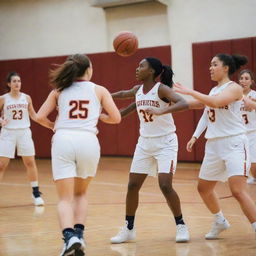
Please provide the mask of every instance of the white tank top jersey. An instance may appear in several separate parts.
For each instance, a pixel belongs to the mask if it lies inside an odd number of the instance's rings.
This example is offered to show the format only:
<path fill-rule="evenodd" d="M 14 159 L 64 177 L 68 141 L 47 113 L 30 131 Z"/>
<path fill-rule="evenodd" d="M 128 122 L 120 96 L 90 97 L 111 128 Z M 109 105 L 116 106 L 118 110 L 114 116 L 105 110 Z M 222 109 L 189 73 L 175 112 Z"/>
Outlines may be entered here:
<path fill-rule="evenodd" d="M 4 127 L 8 129 L 22 129 L 29 128 L 30 126 L 30 120 L 29 116 L 28 107 L 29 104 L 27 99 L 27 95 L 23 93 L 21 93 L 19 98 L 18 99 L 14 98 L 8 93 L 7 92 L 4 96 L 3 94 L 4 100 L 3 115 L 4 119 L 8 119 L 8 122 Z"/>
<path fill-rule="evenodd" d="M 206 107 L 206 109 L 208 116 L 207 130 L 205 136 L 206 139 L 210 139 L 215 138 L 224 137 L 241 134 L 246 132 L 246 129 L 242 119 L 241 112 L 241 108 L 242 100 L 238 100 L 228 105 L 222 107 L 216 108 L 212 108 Z M 232 80 L 220 86 L 217 86 L 212 89 L 209 94 L 211 96 L 217 95 L 219 94 L 232 83 Z"/>
<path fill-rule="evenodd" d="M 256 110 L 246 111 L 244 107 L 244 103 L 242 103 L 241 110 L 244 123 L 247 130 L 247 132 L 255 131 L 256 129 Z M 256 92 L 255 90 L 251 90 L 246 96 L 252 100 L 256 101 Z"/>
<path fill-rule="evenodd" d="M 154 86 L 148 93 L 144 94 L 143 89 L 143 85 L 141 85 L 136 94 L 136 107 L 140 122 L 140 136 L 145 137 L 154 137 L 163 136 L 175 132 L 176 129 L 172 115 L 170 113 L 158 116 L 154 115 L 148 115 L 145 111 L 146 109 L 151 108 L 163 109 L 169 106 L 169 103 L 164 102 L 163 100 L 159 98 L 158 94 L 158 90 L 161 83 L 157 82 Z"/>
<path fill-rule="evenodd" d="M 65 89 L 59 94 L 58 103 L 59 112 L 55 126 L 55 130 L 62 129 L 72 129 L 83 130 L 91 132 L 96 134 L 98 133 L 97 126 L 96 128 L 101 110 L 101 105 L 95 92 L 95 86 L 97 85 L 89 81 L 75 81 L 71 86 Z"/>

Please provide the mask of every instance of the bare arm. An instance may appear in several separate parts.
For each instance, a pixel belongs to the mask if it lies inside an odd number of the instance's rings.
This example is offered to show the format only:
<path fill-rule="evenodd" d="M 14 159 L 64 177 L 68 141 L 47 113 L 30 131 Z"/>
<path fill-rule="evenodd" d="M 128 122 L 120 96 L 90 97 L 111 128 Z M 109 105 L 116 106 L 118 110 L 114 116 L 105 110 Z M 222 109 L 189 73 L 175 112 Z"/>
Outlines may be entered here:
<path fill-rule="evenodd" d="M 193 99 L 191 100 L 189 100 L 187 101 L 189 105 L 189 109 L 202 109 L 206 106 L 204 104 L 197 100 Z"/>
<path fill-rule="evenodd" d="M 48 115 L 55 109 L 56 109 L 57 103 L 56 105 L 57 99 L 57 92 L 55 91 L 51 91 L 47 98 L 43 104 L 40 108 L 36 115 L 36 122 L 37 122 L 43 126 L 49 128 L 49 129 L 53 129 L 54 127 L 54 122 L 53 122 L 48 119 Z"/>
<path fill-rule="evenodd" d="M 245 97 L 243 98 L 244 104 L 244 106 L 246 110 L 256 109 L 256 101 L 253 99 L 247 98 L 249 97 Z"/>
<path fill-rule="evenodd" d="M 116 92 L 111 94 L 114 99 L 125 99 L 134 98 L 136 93 L 140 86 L 141 85 L 137 85 L 132 88 L 133 89 L 128 90 L 124 90 Z"/>
<path fill-rule="evenodd" d="M 126 107 L 122 109 L 120 109 L 121 117 L 125 117 L 127 116 L 136 110 L 136 103 L 134 102 L 132 103 Z"/>
<path fill-rule="evenodd" d="M 189 109 L 189 106 L 186 100 L 182 97 L 175 93 L 174 90 L 169 87 L 165 85 L 161 85 L 159 88 L 158 93 L 159 98 L 163 99 L 164 98 L 165 98 L 170 102 L 175 104 L 172 104 L 168 107 L 164 109 L 158 110 L 160 109 L 151 108 L 146 110 L 149 114 L 160 115 L 164 114 L 177 112 L 182 111 Z"/>
<path fill-rule="evenodd" d="M 108 114 L 102 113 L 100 115 L 100 120 L 106 123 L 113 124 L 115 124 L 120 123 L 121 119 L 121 117 L 120 113 L 111 96 L 111 95 L 107 89 L 101 86 L 97 86 L 95 89 L 97 95 L 100 100 L 101 104 L 103 108 L 107 113 Z"/>
<path fill-rule="evenodd" d="M 243 94 L 242 87 L 236 83 L 233 83 L 221 92 L 220 94 L 212 96 L 201 93 L 192 89 L 190 89 L 178 83 L 176 83 L 175 85 L 174 83 L 175 91 L 176 91 L 182 94 L 190 95 L 202 103 L 212 108 L 216 108 L 225 106 L 233 102 L 242 98 Z"/>
<path fill-rule="evenodd" d="M 28 95 L 27 94 L 28 105 L 28 109 L 29 115 L 32 120 L 36 122 L 37 121 L 36 117 L 37 119 L 36 113 L 33 106 L 31 97 Z"/>
<path fill-rule="evenodd" d="M 2 96 L 0 96 L 0 114 L 1 114 L 3 109 L 4 103 L 4 97 Z M 0 116 L 0 125 L 3 126 L 7 123 L 7 120 L 4 119 L 4 117 Z"/>

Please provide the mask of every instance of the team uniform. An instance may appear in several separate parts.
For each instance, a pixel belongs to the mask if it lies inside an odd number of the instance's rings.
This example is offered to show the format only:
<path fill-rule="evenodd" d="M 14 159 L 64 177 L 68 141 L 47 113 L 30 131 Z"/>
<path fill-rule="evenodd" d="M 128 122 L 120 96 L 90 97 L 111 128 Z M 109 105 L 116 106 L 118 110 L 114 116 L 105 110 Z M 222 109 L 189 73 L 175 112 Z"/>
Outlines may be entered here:
<path fill-rule="evenodd" d="M 58 101 L 59 114 L 55 124 L 55 130 L 56 132 L 53 137 L 51 155 L 52 153 L 52 167 L 54 180 L 75 177 L 86 178 L 95 176 L 100 156 L 100 148 L 97 136 L 98 131 L 96 126 L 101 112 L 101 105 L 95 92 L 95 84 L 88 81 L 76 81 L 69 87 L 64 90 L 59 94 Z"/>
<path fill-rule="evenodd" d="M 28 107 L 29 103 L 27 99 L 28 95 L 21 93 L 18 99 L 14 98 L 8 93 L 3 95 L 4 99 L 4 103 L 2 115 L 9 122 L 1 129 L 0 140 L 0 156 L 10 158 L 15 158 L 15 151 L 17 147 L 17 154 L 20 156 L 35 156 L 35 150 L 31 132 L 30 127 L 30 120 L 29 116 Z"/>
<path fill-rule="evenodd" d="M 256 163 L 256 110 L 251 110 L 249 111 L 244 109 L 244 103 L 242 103 L 241 112 L 242 110 L 242 115 L 247 132 L 246 134 L 248 138 L 249 142 L 250 155 L 250 159 L 252 163 Z M 247 97 L 255 101 L 256 99 L 256 91 L 252 90 L 247 94 Z"/>
<path fill-rule="evenodd" d="M 151 176 L 156 176 L 157 173 L 164 173 L 175 172 L 177 162 L 178 140 L 175 132 L 176 128 L 171 114 L 166 114 L 157 116 L 155 115 L 148 115 L 145 110 L 151 108 L 164 109 L 170 105 L 158 97 L 158 90 L 161 83 L 156 83 L 150 91 L 144 94 L 143 89 L 143 85 L 141 85 L 136 94 L 136 105 L 137 111 L 140 121 L 140 136 L 135 150 L 130 172 L 133 173 L 147 174 Z"/>
<path fill-rule="evenodd" d="M 249 151 L 249 147 L 245 126 L 244 126 L 240 110 L 242 102 L 243 101 L 239 100 L 225 106 L 218 108 L 212 108 L 206 107 L 207 114 L 208 114 L 207 129 L 205 136 L 207 140 L 203 162 L 200 171 L 199 178 L 211 181 L 225 181 L 232 176 L 239 175 L 248 176 L 250 166 Z M 231 81 L 220 86 L 216 86 L 211 90 L 209 95 L 214 96 L 220 93 L 232 83 Z"/>

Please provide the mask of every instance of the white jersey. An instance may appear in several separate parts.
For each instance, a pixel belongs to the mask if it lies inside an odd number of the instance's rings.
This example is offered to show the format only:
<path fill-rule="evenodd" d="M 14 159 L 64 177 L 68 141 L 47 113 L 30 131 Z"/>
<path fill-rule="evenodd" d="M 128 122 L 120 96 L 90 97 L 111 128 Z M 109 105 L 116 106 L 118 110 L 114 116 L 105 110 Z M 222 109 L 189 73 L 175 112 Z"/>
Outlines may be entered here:
<path fill-rule="evenodd" d="M 29 104 L 27 99 L 27 95 L 23 93 L 21 93 L 19 98 L 13 98 L 9 93 L 5 93 L 7 94 L 3 95 L 4 99 L 3 116 L 3 118 L 7 120 L 8 121 L 4 128 L 9 129 L 22 129 L 29 128 L 30 126 L 30 120 L 29 116 L 28 107 Z"/>
<path fill-rule="evenodd" d="M 242 100 L 238 100 L 228 105 L 219 108 L 215 108 L 205 107 L 208 115 L 207 130 L 205 135 L 206 139 L 209 139 L 229 136 L 241 134 L 246 132 L 245 126 L 244 126 L 241 114 L 240 107 L 241 109 Z M 232 80 L 220 86 L 217 86 L 212 89 L 209 94 L 211 96 L 218 95 L 232 83 Z"/>
<path fill-rule="evenodd" d="M 170 113 L 162 115 L 156 116 L 158 115 L 148 115 L 145 111 L 146 109 L 151 108 L 163 109 L 169 106 L 169 103 L 164 102 L 163 100 L 159 98 L 158 94 L 158 90 L 161 83 L 156 83 L 152 89 L 148 93 L 144 94 L 143 89 L 143 85 L 139 88 L 136 94 L 136 103 L 137 111 L 140 121 L 140 135 L 143 137 L 157 137 L 166 135 L 176 131 L 176 129 L 172 115 Z"/>
<path fill-rule="evenodd" d="M 243 101 L 241 108 L 242 115 L 245 126 L 246 126 L 247 132 L 255 131 L 256 129 L 256 110 L 254 109 L 249 111 L 244 109 L 244 103 Z M 255 90 L 251 90 L 246 96 L 247 97 L 255 101 L 256 101 L 256 92 Z"/>
<path fill-rule="evenodd" d="M 76 81 L 69 87 L 63 90 L 59 95 L 58 102 L 59 114 L 57 120 L 55 124 L 55 130 L 62 129 L 75 129 L 88 131 L 97 134 L 98 131 L 96 126 L 98 122 L 99 116 L 101 112 L 101 105 L 95 92 L 95 86 L 97 85 L 89 81 Z"/>

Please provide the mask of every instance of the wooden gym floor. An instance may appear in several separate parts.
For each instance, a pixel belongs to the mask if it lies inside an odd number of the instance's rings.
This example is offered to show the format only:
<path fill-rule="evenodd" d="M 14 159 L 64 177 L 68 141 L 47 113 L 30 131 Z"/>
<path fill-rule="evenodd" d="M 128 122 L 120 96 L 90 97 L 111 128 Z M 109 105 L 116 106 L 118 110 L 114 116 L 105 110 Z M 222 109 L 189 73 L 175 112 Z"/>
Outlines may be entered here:
<path fill-rule="evenodd" d="M 191 239 L 190 243 L 175 244 L 175 226 L 173 218 L 159 189 L 156 178 L 148 177 L 140 193 L 140 204 L 136 216 L 137 242 L 113 245 L 109 241 L 110 237 L 115 235 L 124 222 L 125 200 L 129 169 L 131 158 L 115 158 L 106 157 L 101 159 L 97 175 L 89 187 L 89 209 L 86 227 L 87 256 L 228 256 L 256 256 L 256 240 L 250 224 L 243 215 L 237 202 L 231 197 L 227 184 L 218 184 L 217 191 L 220 198 L 223 211 L 231 224 L 231 228 L 223 233 L 219 240 L 210 241 L 204 240 L 204 234 L 208 232 L 212 223 L 212 217 L 202 202 L 196 190 L 197 179 L 199 164 L 180 163 L 174 179 L 174 186 L 180 197 L 184 216 L 190 230 Z M 46 203 L 45 207 L 36 207 L 32 206 L 31 192 L 22 163 L 19 159 L 11 161 L 4 178 L 0 185 L 0 256 L 58 256 L 62 247 L 61 235 L 58 224 L 56 208 L 57 198 L 54 184 L 51 178 L 51 171 L 50 160 L 37 160 L 39 170 L 40 186 Z M 248 185 L 249 192 L 256 201 L 256 185 Z"/>

